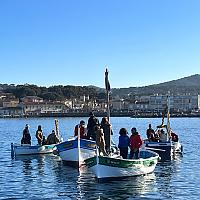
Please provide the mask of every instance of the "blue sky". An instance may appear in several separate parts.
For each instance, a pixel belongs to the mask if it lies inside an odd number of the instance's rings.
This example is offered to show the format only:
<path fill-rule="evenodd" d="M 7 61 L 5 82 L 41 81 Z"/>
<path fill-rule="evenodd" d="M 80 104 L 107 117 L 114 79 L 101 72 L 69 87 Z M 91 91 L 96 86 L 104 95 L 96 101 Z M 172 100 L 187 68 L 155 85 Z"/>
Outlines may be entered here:
<path fill-rule="evenodd" d="M 0 66 L 1 74 L 0 83 L 17 84 L 23 84 L 28 83 L 42 86 L 61 85 L 92 85 L 104 87 L 104 75 L 105 67 L 108 66 L 111 87 L 121 87 L 142 86 L 164 82 L 200 73 L 200 1 L 198 0 L 0 0 Z"/>

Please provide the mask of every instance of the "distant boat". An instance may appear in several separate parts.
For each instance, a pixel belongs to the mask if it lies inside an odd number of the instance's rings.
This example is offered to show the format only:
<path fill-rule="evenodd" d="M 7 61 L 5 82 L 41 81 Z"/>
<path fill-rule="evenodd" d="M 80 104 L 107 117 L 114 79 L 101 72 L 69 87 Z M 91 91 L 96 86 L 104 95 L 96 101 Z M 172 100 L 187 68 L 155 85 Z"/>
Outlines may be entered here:
<path fill-rule="evenodd" d="M 180 142 L 178 135 L 173 132 L 170 125 L 170 114 L 169 109 L 170 111 L 169 104 L 169 96 L 167 96 L 167 108 L 166 106 L 167 114 L 167 124 L 164 124 L 164 120 L 165 112 L 163 114 L 162 121 L 161 125 L 157 126 L 157 128 L 154 135 L 156 135 L 158 136 L 157 141 L 150 141 L 147 139 L 143 142 L 145 142 L 145 146 L 151 150 L 157 152 L 162 160 L 164 161 L 166 160 L 170 160 L 175 156 L 178 154 L 182 154 L 183 150 L 183 147 Z M 161 135 L 164 135 L 164 138 L 161 137 Z"/>
<path fill-rule="evenodd" d="M 84 160 L 93 156 L 96 154 L 96 142 L 91 140 L 83 139 L 79 139 L 79 137 L 75 137 L 73 138 L 56 145 L 57 149 L 58 152 L 63 162 L 67 164 L 75 167 L 79 167 L 82 165 L 84 165 Z"/>
<path fill-rule="evenodd" d="M 31 155 L 46 154 L 53 153 L 57 154 L 56 149 L 57 149 L 55 145 L 57 144 L 40 145 L 21 144 L 12 143 L 11 144 L 11 157 L 17 156 L 20 155 Z M 56 132 L 55 132 L 60 142 L 62 139 L 59 130 L 59 126 L 58 121 L 59 120 L 55 119 L 55 124 Z"/>
<path fill-rule="evenodd" d="M 52 152 L 56 150 L 56 148 L 55 144 L 49 145 L 35 145 L 23 144 L 23 145 L 11 143 L 11 156 L 13 157 L 19 155 L 30 155 L 41 154 L 45 154 L 54 153 Z"/>

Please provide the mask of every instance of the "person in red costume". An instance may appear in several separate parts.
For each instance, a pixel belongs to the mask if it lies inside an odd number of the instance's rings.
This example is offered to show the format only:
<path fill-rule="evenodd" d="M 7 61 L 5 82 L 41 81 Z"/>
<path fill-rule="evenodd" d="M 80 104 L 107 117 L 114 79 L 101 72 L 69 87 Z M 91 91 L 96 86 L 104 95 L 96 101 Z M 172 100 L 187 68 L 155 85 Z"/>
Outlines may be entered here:
<path fill-rule="evenodd" d="M 87 138 L 87 128 L 85 127 L 85 123 L 82 119 L 80 122 L 80 124 L 76 125 L 74 131 L 74 136 L 78 136 L 78 128 L 80 128 L 80 138 L 85 139 Z"/>
<path fill-rule="evenodd" d="M 130 137 L 130 159 L 134 158 L 137 159 L 139 158 L 139 148 L 142 146 L 143 142 L 142 138 L 135 127 L 134 126 L 131 130 L 132 135 Z"/>

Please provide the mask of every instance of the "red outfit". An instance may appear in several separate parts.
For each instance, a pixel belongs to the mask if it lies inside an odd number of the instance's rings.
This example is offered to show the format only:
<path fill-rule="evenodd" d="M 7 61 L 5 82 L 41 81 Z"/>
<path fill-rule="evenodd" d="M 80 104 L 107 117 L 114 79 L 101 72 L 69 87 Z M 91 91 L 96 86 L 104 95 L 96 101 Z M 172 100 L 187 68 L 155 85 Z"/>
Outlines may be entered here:
<path fill-rule="evenodd" d="M 82 126 L 79 126 L 80 130 L 80 138 L 86 138 L 86 128 Z M 75 128 L 74 132 L 74 136 L 78 136 L 78 125 L 76 125 Z"/>
<path fill-rule="evenodd" d="M 178 142 L 178 135 L 173 132 L 171 132 L 172 141 L 177 142 Z"/>
<path fill-rule="evenodd" d="M 130 138 L 130 148 L 133 149 L 138 149 L 142 146 L 143 142 L 142 138 L 141 138 L 140 134 L 136 134 L 138 135 L 131 135 Z"/>

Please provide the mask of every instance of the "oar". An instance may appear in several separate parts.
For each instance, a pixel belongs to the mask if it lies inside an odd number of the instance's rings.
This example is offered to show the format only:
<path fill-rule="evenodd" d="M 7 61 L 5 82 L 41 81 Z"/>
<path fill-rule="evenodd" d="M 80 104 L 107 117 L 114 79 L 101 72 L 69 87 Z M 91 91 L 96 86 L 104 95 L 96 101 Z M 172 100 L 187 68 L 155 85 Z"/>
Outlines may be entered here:
<path fill-rule="evenodd" d="M 159 151 L 165 152 L 167 150 L 158 149 L 149 147 L 145 147 L 146 149 Z"/>

